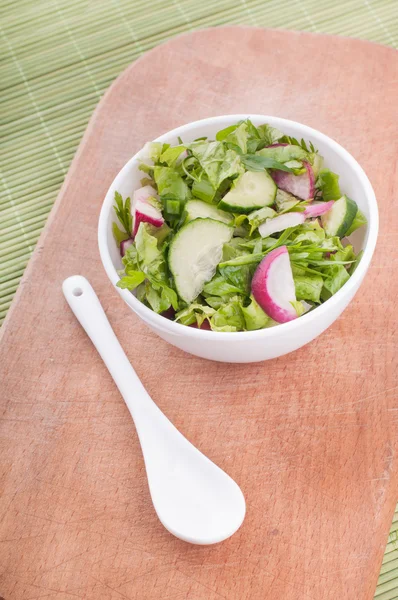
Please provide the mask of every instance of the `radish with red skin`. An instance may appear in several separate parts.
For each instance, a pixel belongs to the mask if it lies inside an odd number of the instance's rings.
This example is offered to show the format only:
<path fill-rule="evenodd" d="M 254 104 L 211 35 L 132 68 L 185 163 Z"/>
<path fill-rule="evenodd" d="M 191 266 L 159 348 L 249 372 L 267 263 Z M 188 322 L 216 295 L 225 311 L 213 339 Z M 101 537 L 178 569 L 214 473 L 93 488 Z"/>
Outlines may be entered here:
<path fill-rule="evenodd" d="M 272 171 L 272 176 L 277 186 L 282 190 L 290 193 L 303 200 L 309 200 L 313 198 L 315 193 L 315 179 L 312 167 L 309 162 L 303 162 L 306 172 L 301 175 L 295 175 L 292 173 L 276 170 Z"/>
<path fill-rule="evenodd" d="M 303 214 L 304 214 L 306 218 L 314 218 L 326 213 L 331 209 L 334 204 L 333 199 L 332 201 L 316 203 L 312 204 L 305 209 Z"/>
<path fill-rule="evenodd" d="M 131 246 L 133 243 L 133 239 L 129 238 L 120 242 L 120 253 L 122 257 L 124 256 L 129 246 Z"/>
<path fill-rule="evenodd" d="M 251 290 L 256 301 L 268 316 L 278 323 L 284 323 L 296 319 L 298 316 L 294 307 L 291 303 L 296 301 L 295 286 L 288 251 L 286 246 L 281 246 L 270 252 L 260 263 L 257 268 L 252 279 Z"/>
<path fill-rule="evenodd" d="M 164 219 L 160 210 L 148 202 L 144 200 L 138 199 L 134 205 L 133 210 L 134 223 L 133 230 L 133 237 L 135 237 L 138 231 L 139 226 L 141 222 L 148 223 L 156 227 L 161 227 L 164 223 Z"/>
<path fill-rule="evenodd" d="M 157 192 L 152 186 L 146 185 L 133 192 L 132 213 L 134 223 L 132 235 L 133 239 L 137 233 L 139 226 L 141 222 L 146 222 L 158 227 L 162 226 L 164 224 L 164 220 L 160 210 L 158 209 L 150 203 L 150 198 L 159 199 Z"/>
<path fill-rule="evenodd" d="M 148 201 L 148 199 L 152 197 L 152 198 L 159 199 L 156 189 L 149 185 L 146 185 L 134 191 L 133 195 L 132 208 L 134 208 L 134 206 L 138 200 L 144 201 Z"/>
<path fill-rule="evenodd" d="M 259 226 L 258 230 L 262 238 L 268 237 L 273 234 L 284 230 L 290 227 L 295 227 L 303 223 L 304 223 L 306 217 L 303 212 L 290 212 L 292 213 L 287 213 L 268 219 L 263 223 Z"/>

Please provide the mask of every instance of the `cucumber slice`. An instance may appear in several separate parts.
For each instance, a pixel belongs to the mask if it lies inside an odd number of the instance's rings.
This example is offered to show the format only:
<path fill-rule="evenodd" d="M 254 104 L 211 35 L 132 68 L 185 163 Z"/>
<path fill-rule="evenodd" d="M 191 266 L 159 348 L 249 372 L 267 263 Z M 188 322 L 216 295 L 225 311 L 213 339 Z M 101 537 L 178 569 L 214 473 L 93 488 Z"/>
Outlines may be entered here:
<path fill-rule="evenodd" d="M 202 292 L 205 283 L 211 280 L 222 257 L 223 245 L 231 239 L 233 234 L 233 228 L 217 220 L 206 218 L 199 218 L 189 222 L 178 231 L 170 245 L 168 260 L 169 267 L 174 279 L 178 294 L 185 302 L 190 303 Z"/>
<path fill-rule="evenodd" d="M 218 205 L 219 208 L 230 212 L 241 214 L 247 214 L 253 211 L 273 204 L 276 195 L 277 187 L 269 173 L 265 171 L 258 172 L 252 171 L 247 171 L 237 181 L 235 185 L 224 197 Z"/>
<path fill-rule="evenodd" d="M 321 216 L 321 223 L 327 235 L 331 237 L 333 236 L 344 237 L 351 226 L 358 211 L 358 206 L 353 200 L 344 195 L 339 200 L 335 201 L 333 206 L 328 212 Z"/>
<path fill-rule="evenodd" d="M 223 222 L 224 223 L 229 224 L 233 221 L 233 217 L 231 214 L 218 209 L 216 206 L 212 205 L 200 200 L 189 200 L 185 207 L 187 214 L 186 222 L 188 222 L 198 218 L 208 218 Z"/>

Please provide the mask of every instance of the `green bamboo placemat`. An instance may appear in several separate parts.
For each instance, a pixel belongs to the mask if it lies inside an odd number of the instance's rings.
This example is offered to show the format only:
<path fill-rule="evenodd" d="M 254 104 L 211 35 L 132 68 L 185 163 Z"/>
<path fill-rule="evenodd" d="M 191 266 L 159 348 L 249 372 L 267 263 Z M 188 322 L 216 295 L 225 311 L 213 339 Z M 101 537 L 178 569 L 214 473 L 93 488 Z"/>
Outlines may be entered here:
<path fill-rule="evenodd" d="M 4 318 L 94 107 L 110 84 L 120 72 L 145 51 L 177 34 L 199 28 L 228 24 L 240 24 L 320 32 L 358 37 L 396 47 L 398 43 L 398 9 L 396 0 L 348 0 L 337 2 L 320 0 L 151 0 L 65 0 L 0 0 L 0 138 L 0 324 Z M 398 511 L 392 526 L 376 593 L 377 600 L 398 599 Z"/>

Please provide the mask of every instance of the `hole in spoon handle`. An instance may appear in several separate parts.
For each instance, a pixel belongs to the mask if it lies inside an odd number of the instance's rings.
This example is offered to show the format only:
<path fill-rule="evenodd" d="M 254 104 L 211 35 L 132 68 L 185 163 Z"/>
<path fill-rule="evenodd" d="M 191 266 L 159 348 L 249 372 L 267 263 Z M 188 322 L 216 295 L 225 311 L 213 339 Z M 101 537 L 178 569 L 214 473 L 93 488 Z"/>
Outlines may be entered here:
<path fill-rule="evenodd" d="M 82 276 L 76 275 L 64 280 L 62 287 L 64 295 L 72 311 L 91 340 L 107 367 L 122 395 L 132 415 L 135 407 L 144 400 L 146 404 L 149 397 L 124 352 L 110 324 L 95 292 L 88 280 Z"/>

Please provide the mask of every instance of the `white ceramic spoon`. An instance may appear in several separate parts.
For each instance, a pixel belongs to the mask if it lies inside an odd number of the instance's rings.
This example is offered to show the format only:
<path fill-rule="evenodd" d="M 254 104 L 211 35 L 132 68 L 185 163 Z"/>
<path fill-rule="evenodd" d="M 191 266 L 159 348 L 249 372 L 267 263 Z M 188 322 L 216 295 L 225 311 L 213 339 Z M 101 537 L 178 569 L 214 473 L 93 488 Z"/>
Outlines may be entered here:
<path fill-rule="evenodd" d="M 63 282 L 63 292 L 70 307 L 98 351 L 120 391 L 135 423 L 144 458 L 152 501 L 160 521 L 169 532 L 182 540 L 196 544 L 212 544 L 223 541 L 234 533 L 242 524 L 245 514 L 245 500 L 240 488 L 232 479 L 191 444 L 164 415 L 151 399 L 128 360 L 109 323 L 98 298 L 88 280 L 81 276 L 71 276 Z M 176 393 L 180 392 L 176 383 Z"/>

